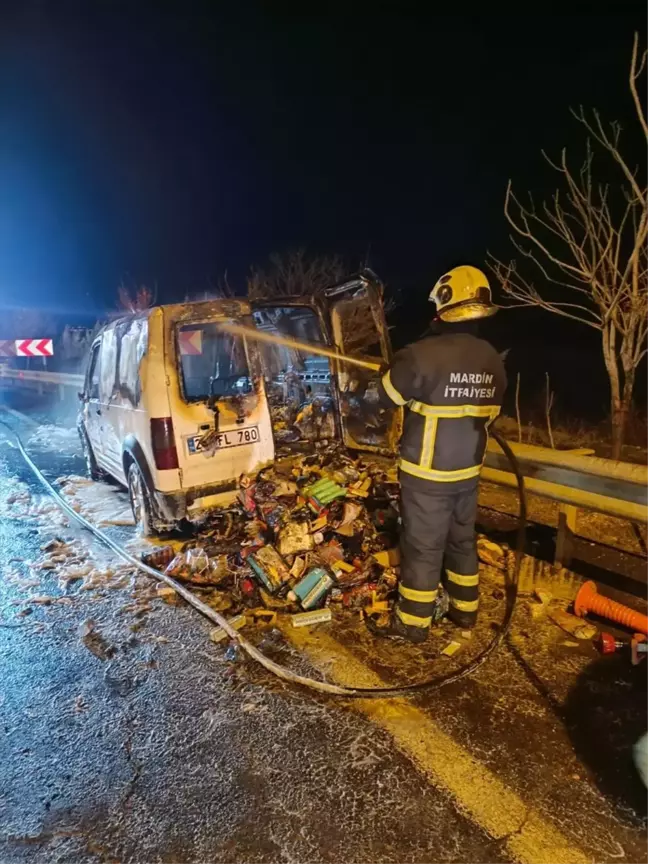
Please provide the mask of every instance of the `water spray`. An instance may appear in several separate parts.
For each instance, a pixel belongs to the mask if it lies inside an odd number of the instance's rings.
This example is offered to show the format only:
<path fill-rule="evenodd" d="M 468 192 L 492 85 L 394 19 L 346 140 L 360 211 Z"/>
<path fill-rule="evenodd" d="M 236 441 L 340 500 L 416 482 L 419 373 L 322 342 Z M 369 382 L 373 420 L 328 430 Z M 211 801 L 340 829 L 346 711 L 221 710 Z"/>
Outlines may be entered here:
<path fill-rule="evenodd" d="M 233 335 L 241 336 L 256 341 L 276 345 L 280 345 L 324 357 L 336 360 L 341 363 L 367 369 L 373 371 L 380 371 L 381 363 L 342 354 L 330 348 L 323 346 L 302 341 L 291 337 L 268 333 L 251 326 L 243 325 L 227 321 L 220 321 L 216 323 L 220 329 Z"/>

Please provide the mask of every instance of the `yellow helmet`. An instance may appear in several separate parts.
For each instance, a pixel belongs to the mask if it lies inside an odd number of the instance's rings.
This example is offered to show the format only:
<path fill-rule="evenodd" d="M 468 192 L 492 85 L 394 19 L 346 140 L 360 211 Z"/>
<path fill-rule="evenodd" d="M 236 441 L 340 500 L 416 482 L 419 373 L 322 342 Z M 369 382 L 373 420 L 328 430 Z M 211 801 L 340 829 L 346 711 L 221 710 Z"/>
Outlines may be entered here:
<path fill-rule="evenodd" d="M 440 278 L 432 290 L 429 299 L 435 302 L 439 316 L 445 322 L 456 322 L 493 316 L 497 311 L 497 307 L 492 302 L 491 290 L 487 279 L 484 273 L 475 267 L 464 265 L 453 269 Z"/>

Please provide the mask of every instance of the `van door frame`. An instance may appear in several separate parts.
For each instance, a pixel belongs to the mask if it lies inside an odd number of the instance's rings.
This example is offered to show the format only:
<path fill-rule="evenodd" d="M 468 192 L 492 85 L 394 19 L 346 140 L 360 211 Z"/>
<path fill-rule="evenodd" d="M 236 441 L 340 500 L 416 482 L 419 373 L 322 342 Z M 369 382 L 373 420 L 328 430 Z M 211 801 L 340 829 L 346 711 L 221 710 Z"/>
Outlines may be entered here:
<path fill-rule="evenodd" d="M 330 288 L 324 294 L 328 317 L 330 322 L 332 341 L 337 351 L 344 353 L 343 346 L 335 344 L 333 323 L 331 317 L 333 309 L 337 302 L 344 299 L 353 299 L 353 294 L 365 291 L 372 309 L 380 342 L 382 356 L 378 359 L 384 362 L 390 362 L 392 358 L 392 348 L 382 300 L 384 288 L 377 275 L 368 269 L 364 269 L 358 276 Z M 352 297 L 346 297 L 350 293 Z"/>
<path fill-rule="evenodd" d="M 324 295 L 327 313 L 330 323 L 332 343 L 338 353 L 345 354 L 349 349 L 338 340 L 337 328 L 334 317 L 337 305 L 347 300 L 367 299 L 370 307 L 380 347 L 380 356 L 363 355 L 368 359 L 387 365 L 391 363 L 392 355 L 391 342 L 383 304 L 384 287 L 377 275 L 370 268 L 366 268 L 356 276 L 327 290 Z M 363 443 L 355 440 L 345 423 L 341 409 L 342 391 L 340 383 L 341 365 L 336 362 L 336 386 L 340 415 L 341 439 L 345 445 L 351 449 L 393 455 L 397 449 L 402 430 L 403 414 L 402 409 L 391 409 L 391 420 L 384 445 Z"/>

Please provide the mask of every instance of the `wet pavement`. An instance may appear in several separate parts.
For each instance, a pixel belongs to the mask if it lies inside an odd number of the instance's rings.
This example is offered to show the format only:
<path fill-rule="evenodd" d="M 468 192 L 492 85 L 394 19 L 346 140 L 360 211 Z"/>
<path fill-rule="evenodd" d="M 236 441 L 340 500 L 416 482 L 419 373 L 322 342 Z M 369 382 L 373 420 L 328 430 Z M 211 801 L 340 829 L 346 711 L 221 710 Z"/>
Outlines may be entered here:
<path fill-rule="evenodd" d="M 76 528 L 57 529 L 47 518 L 12 519 L 6 510 L 0 528 L 4 580 L 0 581 L 0 624 L 2 751 L 0 762 L 0 862 L 37 862 L 398 861 L 645 861 L 645 793 L 631 763 L 631 746 L 646 729 L 645 668 L 631 666 L 622 656 L 599 657 L 589 643 L 576 643 L 554 625 L 532 619 L 528 600 L 520 601 L 509 641 L 474 678 L 410 699 L 340 701 L 285 684 L 242 657 L 228 663 L 224 649 L 209 642 L 210 624 L 186 606 L 169 606 L 157 600 L 142 603 L 142 585 L 84 591 L 74 584 L 61 587 L 53 576 L 41 572 L 38 586 L 26 589 L 17 581 L 31 576 L 26 562 L 38 560 L 40 546 L 56 534 L 81 539 L 103 567 L 111 563 L 109 554 Z M 274 642 L 272 657 L 293 668 L 342 681 L 368 684 L 434 674 L 443 661 L 407 647 L 377 645 L 351 628 L 325 625 Z M 50 478 L 84 471 L 72 436 L 49 434 L 33 454 Z M 0 442 L 0 502 L 13 493 L 17 477 L 36 495 L 41 492 L 17 452 Z M 108 648 L 103 659 L 90 651 L 81 626 L 90 619 Z M 113 528 L 114 535 L 128 540 L 129 529 Z M 54 598 L 47 605 L 28 598 Z"/>

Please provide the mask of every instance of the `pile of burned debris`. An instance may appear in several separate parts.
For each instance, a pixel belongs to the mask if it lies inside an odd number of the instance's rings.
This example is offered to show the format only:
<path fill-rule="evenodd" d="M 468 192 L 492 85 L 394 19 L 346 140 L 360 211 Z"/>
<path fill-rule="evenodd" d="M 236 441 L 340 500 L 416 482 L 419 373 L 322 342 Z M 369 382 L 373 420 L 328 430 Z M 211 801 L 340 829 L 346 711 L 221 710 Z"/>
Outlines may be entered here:
<path fill-rule="evenodd" d="M 395 589 L 398 577 L 399 487 L 394 463 L 369 455 L 353 456 L 341 447 L 328 445 L 310 454 L 286 458 L 259 472 L 255 477 L 241 477 L 238 506 L 216 513 L 197 539 L 186 542 L 178 553 L 171 545 L 142 554 L 144 562 L 183 582 L 191 584 L 206 603 L 232 620 L 235 626 L 254 619 L 273 624 L 277 613 L 291 614 L 294 627 L 331 619 L 331 604 L 376 614 L 388 611 L 388 595 Z M 159 594 L 170 602 L 180 601 L 171 588 L 160 587 Z"/>

